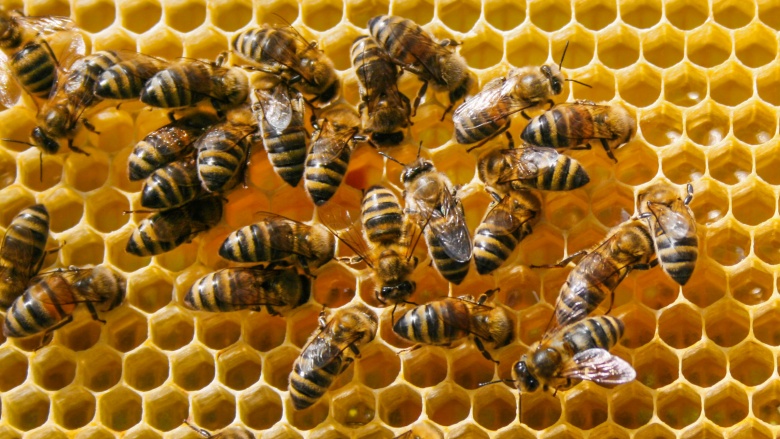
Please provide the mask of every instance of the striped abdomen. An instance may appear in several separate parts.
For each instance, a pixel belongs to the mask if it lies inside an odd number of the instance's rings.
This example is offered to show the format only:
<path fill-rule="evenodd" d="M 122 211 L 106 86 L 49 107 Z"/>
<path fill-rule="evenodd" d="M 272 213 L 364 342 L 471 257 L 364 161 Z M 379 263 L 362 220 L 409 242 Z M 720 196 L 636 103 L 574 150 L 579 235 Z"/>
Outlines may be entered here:
<path fill-rule="evenodd" d="M 454 128 L 456 141 L 461 144 L 470 144 L 478 142 L 487 138 L 495 134 L 506 127 L 509 122 L 508 106 L 508 102 L 504 100 L 500 100 L 497 102 L 485 102 L 483 108 L 479 108 L 479 112 L 475 114 L 471 111 L 456 112 L 453 117 Z M 462 104 L 468 106 L 469 102 Z"/>
<path fill-rule="evenodd" d="M 19 272 L 31 276 L 37 272 L 44 254 L 49 231 L 49 215 L 45 205 L 37 204 L 21 211 L 17 216 L 13 218 L 4 236 L 3 244 L 0 250 L 0 265 L 17 267 Z"/>
<path fill-rule="evenodd" d="M 20 51 L 16 53 L 7 60 L 7 67 L 22 87 L 30 94 L 41 99 L 45 99 L 49 97 L 55 81 L 57 72 L 56 61 L 49 50 L 41 44 L 32 42 L 24 46 Z"/>
<path fill-rule="evenodd" d="M 678 239 L 669 237 L 658 224 L 654 222 L 655 243 L 659 263 L 664 271 L 676 282 L 681 285 L 685 285 L 690 278 L 695 268 L 698 255 L 698 238 L 694 230 L 683 238 Z"/>
<path fill-rule="evenodd" d="M 396 66 L 390 62 L 384 52 L 371 37 L 361 36 L 356 39 L 351 48 L 351 54 L 352 64 L 358 80 L 362 86 L 363 99 L 366 99 L 366 95 L 380 94 L 385 92 L 383 88 L 392 87 L 396 87 L 397 75 L 398 77 Z"/>
<path fill-rule="evenodd" d="M 193 62 L 185 64 L 178 64 L 159 72 L 146 82 L 139 99 L 147 105 L 164 108 L 172 108 L 192 105 L 209 97 L 211 82 L 212 69 L 210 65 L 200 62 Z"/>
<path fill-rule="evenodd" d="M 590 112 L 583 110 L 578 111 L 576 107 L 564 105 L 552 109 L 532 119 L 524 129 L 521 135 L 523 140 L 534 145 L 559 148 L 581 145 L 594 136 L 594 121 Z M 578 133 L 577 137 L 572 137 L 573 133 Z"/>
<path fill-rule="evenodd" d="M 22 296 L 14 301 L 6 316 L 4 328 L 5 337 L 25 337 L 37 334 L 55 325 L 71 315 L 76 305 L 76 300 L 68 280 L 59 275 L 53 274 L 40 279 L 35 283 L 29 286 Z"/>
<path fill-rule="evenodd" d="M 361 217 L 365 235 L 368 241 L 375 243 L 390 243 L 398 241 L 402 235 L 404 223 L 403 211 L 398 199 L 393 192 L 382 186 L 376 185 L 366 190 L 362 200 Z"/>
<path fill-rule="evenodd" d="M 220 248 L 219 253 L 223 258 L 237 262 L 272 262 L 285 260 L 294 254 L 291 252 L 299 247 L 307 246 L 305 242 L 298 242 L 303 234 L 298 230 L 301 226 L 293 222 L 281 219 L 262 222 L 243 227 L 231 233 L 225 240 Z"/>
<path fill-rule="evenodd" d="M 562 332 L 561 336 L 566 346 L 568 351 L 574 354 L 590 349 L 597 348 L 608 350 L 615 346 L 622 336 L 624 332 L 624 324 L 618 318 L 610 316 L 598 316 L 585 319 L 566 328 Z"/>
<path fill-rule="evenodd" d="M 347 171 L 352 151 L 351 145 L 345 145 L 337 156 L 331 157 L 327 148 L 319 147 L 319 142 L 333 142 L 333 139 L 325 139 L 321 138 L 313 144 L 311 152 L 306 156 L 304 175 L 304 185 L 307 192 L 311 197 L 315 204 L 319 206 L 324 204 L 333 196 L 340 186 Z"/>
<path fill-rule="evenodd" d="M 276 66 L 282 65 L 290 67 L 297 61 L 294 55 L 303 49 L 303 43 L 294 32 L 285 28 L 277 28 L 264 27 L 248 30 L 240 33 L 232 40 L 232 48 L 240 55 L 249 61 L 255 62 L 261 65 Z"/>
<path fill-rule="evenodd" d="M 615 289 L 630 271 L 628 266 L 619 267 L 614 260 L 597 251 L 585 256 L 570 273 L 566 281 L 561 288 L 559 302 L 556 309 L 556 317 L 559 325 L 566 325 L 580 319 L 593 312 Z"/>
<path fill-rule="evenodd" d="M 518 181 L 522 186 L 551 191 L 567 191 L 576 189 L 582 187 L 590 181 L 587 173 L 580 163 L 564 154 L 559 154 L 556 161 L 553 165 L 547 167 L 534 178 L 519 180 Z"/>
<path fill-rule="evenodd" d="M 316 403 L 328 390 L 330 386 L 338 375 L 351 363 L 351 357 L 345 364 L 343 354 L 338 354 L 329 362 L 324 367 L 302 370 L 300 356 L 294 363 L 292 372 L 289 378 L 289 387 L 290 397 L 296 410 L 301 410 L 309 407 Z M 313 355 L 313 352 L 304 351 L 301 355 Z"/>
<path fill-rule="evenodd" d="M 434 265 L 443 277 L 450 282 L 457 285 L 461 283 L 468 273 L 470 260 L 463 262 L 459 262 L 448 256 L 444 248 L 440 243 L 439 240 L 431 230 L 430 226 L 425 228 L 425 236 Z"/>
<path fill-rule="evenodd" d="M 201 137 L 197 142 L 198 156 L 197 163 L 198 173 L 203 186 L 208 192 L 220 192 L 230 189 L 238 183 L 247 160 L 250 146 L 248 137 L 251 133 L 251 128 L 230 126 L 228 121 L 214 127 Z"/>
<path fill-rule="evenodd" d="M 436 45 L 419 25 L 410 20 L 395 16 L 378 16 L 369 20 L 368 25 L 369 31 L 375 40 L 387 53 L 393 60 L 403 65 L 434 65 L 437 63 L 428 59 L 436 55 L 430 48 Z"/>
<path fill-rule="evenodd" d="M 406 312 L 394 323 L 393 330 L 398 336 L 414 342 L 433 345 L 448 345 L 457 340 L 464 338 L 469 335 L 470 319 L 470 310 L 464 301 L 450 298 L 437 301 L 416 307 Z"/>
<path fill-rule="evenodd" d="M 103 72 L 98 79 L 95 89 L 95 94 L 103 98 L 110 99 L 132 99 L 139 98 L 144 87 L 147 81 L 160 71 L 164 69 L 167 64 L 162 61 L 152 57 L 147 57 L 139 54 L 137 58 L 121 62 L 110 67 Z"/>
<path fill-rule="evenodd" d="M 293 187 L 297 186 L 303 176 L 306 158 L 306 152 L 307 148 L 306 144 L 307 134 L 302 124 L 298 125 L 295 117 L 290 125 L 281 133 L 275 133 L 265 120 L 263 120 L 263 130 L 264 146 L 268 154 L 269 160 L 277 174 L 286 182 Z"/>
<path fill-rule="evenodd" d="M 508 258 L 521 240 L 531 232 L 531 230 L 527 223 L 519 227 L 510 233 L 507 233 L 505 226 L 497 226 L 488 216 L 478 227 L 475 233 L 473 255 L 477 271 L 482 275 L 490 273 L 500 267 Z"/>
<path fill-rule="evenodd" d="M 181 161 L 177 161 L 155 171 L 145 182 L 141 194 L 141 206 L 151 209 L 169 209 L 180 206 L 196 198 L 203 191 L 199 180 L 195 156 Z"/>

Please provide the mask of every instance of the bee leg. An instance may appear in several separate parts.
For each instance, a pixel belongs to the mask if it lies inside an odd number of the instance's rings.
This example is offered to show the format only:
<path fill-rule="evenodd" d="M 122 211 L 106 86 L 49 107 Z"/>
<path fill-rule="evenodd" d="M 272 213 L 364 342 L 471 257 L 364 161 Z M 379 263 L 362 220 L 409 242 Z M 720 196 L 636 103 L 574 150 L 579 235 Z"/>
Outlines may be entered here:
<path fill-rule="evenodd" d="M 64 319 L 53 326 L 49 328 L 45 331 L 42 339 L 39 345 L 36 349 L 36 351 L 46 346 L 52 341 L 53 337 L 53 332 L 69 323 L 73 321 L 73 317 L 74 316 L 70 315 Z"/>
<path fill-rule="evenodd" d="M 167 113 L 167 116 L 170 121 L 170 123 L 174 123 L 176 122 L 175 113 L 174 111 L 171 111 Z"/>
<path fill-rule="evenodd" d="M 323 307 L 318 317 L 318 324 L 320 329 L 323 330 L 326 328 L 327 324 L 326 318 L 325 311 L 326 306 L 324 304 Z"/>
<path fill-rule="evenodd" d="M 616 163 L 618 162 L 618 161 L 614 155 L 607 141 L 607 139 L 600 139 L 600 141 L 608 156 Z"/>
<path fill-rule="evenodd" d="M 88 156 L 90 156 L 90 154 L 79 147 L 73 145 L 73 141 L 72 139 L 68 139 L 68 147 L 71 151 Z"/>
<path fill-rule="evenodd" d="M 349 347 L 350 349 L 357 358 L 361 358 L 361 354 L 359 350 L 355 344 L 350 344 Z"/>
<path fill-rule="evenodd" d="M 484 345 L 479 337 L 474 337 L 475 344 L 480 352 L 483 356 L 485 358 L 490 361 L 494 362 L 497 366 L 501 363 L 499 361 L 495 360 L 485 348 Z"/>
<path fill-rule="evenodd" d="M 588 250 L 582 250 L 577 252 L 562 260 L 555 264 L 541 265 L 531 265 L 530 268 L 562 268 L 569 264 L 572 261 L 577 258 L 584 256 L 588 254 Z"/>
<path fill-rule="evenodd" d="M 428 86 L 428 81 L 422 81 L 423 83 L 416 96 L 414 102 L 412 109 L 412 113 L 411 117 L 412 117 L 416 116 L 416 112 L 418 108 L 423 96 L 426 94 Z"/>
<path fill-rule="evenodd" d="M 496 289 L 492 289 L 488 290 L 480 296 L 477 302 L 478 306 L 483 304 L 494 294 L 499 291 L 500 291 L 500 288 L 494 288 Z"/>
<path fill-rule="evenodd" d="M 408 348 L 402 349 L 396 352 L 396 353 L 399 357 L 400 355 L 406 353 L 411 352 L 418 349 L 422 347 L 423 345 L 418 343 Z"/>
<path fill-rule="evenodd" d="M 686 187 L 687 187 L 687 195 L 683 202 L 685 206 L 689 205 L 693 198 L 694 190 L 692 183 L 688 183 Z"/>
<path fill-rule="evenodd" d="M 508 149 L 515 149 L 515 145 L 514 140 L 510 132 L 508 130 L 504 133 L 507 139 L 508 143 Z M 507 125 L 507 129 L 509 126 L 509 122 Z"/>
<path fill-rule="evenodd" d="M 96 129 L 94 125 L 85 118 L 82 118 L 81 121 L 85 128 L 91 132 L 92 132 L 96 134 L 101 134 Z"/>
<path fill-rule="evenodd" d="M 278 312 L 269 304 L 270 305 L 265 305 L 265 307 L 270 316 L 278 316 L 282 315 Z"/>
<path fill-rule="evenodd" d="M 355 360 L 351 357 L 344 357 L 344 362 L 339 372 L 339 374 L 343 373 L 352 363 Z"/>
<path fill-rule="evenodd" d="M 444 39 L 439 42 L 439 44 L 443 47 L 455 47 L 463 44 L 463 42 L 459 42 L 451 39 Z"/>
<path fill-rule="evenodd" d="M 317 278 L 311 272 L 308 263 L 307 259 L 302 256 L 299 256 L 298 258 L 302 268 L 304 272 L 307 276 L 313 278 Z"/>
<path fill-rule="evenodd" d="M 208 438 L 213 436 L 207 431 L 207 430 L 199 428 L 194 425 L 190 423 L 188 419 L 185 419 L 183 423 L 185 424 L 197 433 L 203 436 Z"/>
<path fill-rule="evenodd" d="M 454 103 L 452 99 L 451 98 L 449 106 L 446 108 L 440 119 L 440 122 L 444 121 L 445 118 L 447 114 L 451 111 L 454 106 Z"/>
<path fill-rule="evenodd" d="M 86 302 L 86 305 L 88 309 L 93 320 L 97 321 L 101 323 L 106 324 L 105 320 L 99 318 L 97 311 L 92 302 Z"/>

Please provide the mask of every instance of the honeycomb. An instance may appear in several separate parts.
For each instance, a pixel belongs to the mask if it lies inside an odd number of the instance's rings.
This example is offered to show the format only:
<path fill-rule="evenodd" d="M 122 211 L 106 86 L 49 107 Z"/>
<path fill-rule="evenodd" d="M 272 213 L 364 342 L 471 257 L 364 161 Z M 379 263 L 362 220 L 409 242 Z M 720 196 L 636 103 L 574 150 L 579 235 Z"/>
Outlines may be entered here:
<path fill-rule="evenodd" d="M 253 222 L 253 212 L 270 210 L 306 222 L 317 216 L 301 185 L 290 189 L 273 172 L 262 149 L 253 153 L 247 188 L 231 192 L 222 223 L 190 243 L 160 256 L 140 258 L 125 254 L 125 241 L 142 215 L 123 215 L 123 211 L 138 207 L 141 182 L 129 182 L 125 163 L 136 141 L 166 121 L 165 111 L 107 106 L 89 115 L 99 134 L 83 132 L 74 140 L 91 154 L 43 156 L 43 179 L 39 178 L 39 151 L 8 142 L 0 146 L 0 226 L 7 227 L 13 215 L 34 202 L 45 203 L 51 214 L 52 238 L 67 245 L 47 259 L 47 267 L 107 263 L 128 277 L 127 303 L 104 316 L 106 325 L 91 320 L 84 309 L 76 313 L 74 322 L 57 331 L 51 345 L 36 351 L 40 339 L 0 340 L 0 438 L 160 438 L 201 437 L 181 422 L 185 419 L 211 431 L 242 424 L 266 438 L 390 438 L 414 427 L 431 427 L 450 438 L 772 438 L 780 434 L 780 385 L 778 379 L 780 300 L 777 289 L 780 254 L 778 107 L 780 103 L 780 66 L 777 33 L 780 29 L 780 5 L 772 0 L 591 0 L 352 0 L 344 4 L 330 0 L 148 0 L 115 2 L 111 0 L 11 0 L 4 3 L 29 15 L 67 15 L 85 31 L 91 50 L 128 49 L 162 57 L 215 58 L 237 30 L 284 18 L 320 45 L 341 73 L 346 101 L 357 105 L 357 80 L 350 67 L 349 48 L 373 15 L 390 13 L 414 19 L 438 37 L 463 41 L 460 51 L 482 85 L 511 67 L 558 62 L 566 41 L 570 42 L 563 71 L 593 88 L 569 84 L 558 100 L 621 101 L 637 115 L 637 138 L 618 151 L 615 165 L 599 150 L 572 152 L 588 171 L 592 182 L 573 193 L 543 193 L 543 219 L 510 259 L 509 266 L 482 278 L 473 267 L 461 286 L 448 286 L 424 257 L 414 275 L 418 288 L 411 300 L 420 303 L 447 295 L 477 294 L 500 285 L 498 299 L 516 313 L 518 340 L 493 354 L 501 362 L 497 370 L 469 342 L 452 349 L 426 347 L 398 356 L 395 351 L 408 346 L 392 333 L 389 312 L 382 309 L 378 336 L 316 406 L 300 412 L 293 410 L 286 388 L 292 364 L 315 325 L 323 303 L 334 309 L 355 300 L 376 306 L 368 269 L 330 262 L 314 278 L 312 300 L 286 319 L 253 312 L 211 314 L 186 311 L 181 302 L 190 285 L 206 272 L 226 266 L 216 251 L 230 231 Z M 701 254 L 692 280 L 681 289 L 658 269 L 630 274 L 617 290 L 613 314 L 623 317 L 628 332 L 614 352 L 636 367 L 637 381 L 608 390 L 585 381 L 567 392 L 523 394 L 504 384 L 479 387 L 479 383 L 509 377 L 511 366 L 544 331 L 568 269 L 529 269 L 529 265 L 550 263 L 601 240 L 609 229 L 633 214 L 638 192 L 659 180 L 681 186 L 692 180 Z M 469 227 L 474 231 L 490 201 L 475 173 L 477 155 L 452 142 L 452 120 L 438 121 L 448 98 L 430 93 L 413 122 L 410 139 L 390 153 L 403 162 L 414 158 L 420 139 L 428 156 L 462 189 Z M 345 182 L 331 202 L 358 213 L 361 189 L 377 183 L 399 186 L 400 167 L 365 146 L 354 153 Z M 34 123 L 35 108 L 29 103 L 0 111 L 0 138 L 26 139 Z M 406 96 L 414 97 L 420 82 L 406 73 L 399 84 Z M 519 118 L 510 131 L 517 140 L 523 124 Z"/>

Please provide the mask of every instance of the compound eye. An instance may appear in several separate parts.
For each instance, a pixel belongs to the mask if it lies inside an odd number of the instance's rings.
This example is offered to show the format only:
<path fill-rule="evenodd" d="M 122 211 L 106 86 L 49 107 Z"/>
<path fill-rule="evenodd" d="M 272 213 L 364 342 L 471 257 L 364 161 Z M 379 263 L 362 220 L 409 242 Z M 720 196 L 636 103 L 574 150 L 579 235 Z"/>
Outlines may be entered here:
<path fill-rule="evenodd" d="M 557 95 L 562 93 L 562 84 L 558 81 L 554 79 L 552 80 L 551 81 L 551 88 L 554 94 Z"/>

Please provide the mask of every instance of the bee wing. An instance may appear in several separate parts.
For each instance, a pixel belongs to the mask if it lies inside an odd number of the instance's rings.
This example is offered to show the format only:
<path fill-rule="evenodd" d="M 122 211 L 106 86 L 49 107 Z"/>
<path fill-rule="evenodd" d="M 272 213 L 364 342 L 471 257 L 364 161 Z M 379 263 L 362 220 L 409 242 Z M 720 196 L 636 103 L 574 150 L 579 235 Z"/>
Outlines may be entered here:
<path fill-rule="evenodd" d="M 335 320 L 331 319 L 310 342 L 303 350 L 301 354 L 301 370 L 316 370 L 325 367 L 330 363 L 352 344 L 361 338 L 360 332 L 354 332 L 352 336 L 342 341 L 334 341 L 333 332 L 330 328 Z"/>
<path fill-rule="evenodd" d="M 499 177 L 499 183 L 505 183 L 518 180 L 535 178 L 556 165 L 559 154 L 554 148 L 543 148 L 527 146 L 519 149 L 511 149 L 503 150 L 502 153 L 509 164 L 502 172 Z"/>
<path fill-rule="evenodd" d="M 605 123 L 568 123 L 569 131 L 568 133 L 557 132 L 556 135 L 572 139 L 582 139 L 586 140 L 595 139 L 611 139 L 613 136 Z M 571 103 L 561 104 L 558 106 L 588 106 L 592 108 L 590 117 L 594 120 L 601 119 L 606 119 L 609 110 L 609 106 L 578 102 L 579 103 Z M 554 111 L 554 108 L 549 111 Z"/>
<path fill-rule="evenodd" d="M 456 119 L 473 121 L 479 120 L 480 123 L 468 126 L 467 130 L 474 130 L 480 127 L 491 124 L 498 120 L 503 119 L 533 106 L 523 101 L 518 101 L 510 97 L 511 89 L 511 83 L 504 78 L 496 78 L 485 85 L 485 87 L 476 95 L 468 99 L 456 109 L 452 118 Z"/>
<path fill-rule="evenodd" d="M 341 130 L 334 133 L 330 136 L 322 136 L 313 143 L 312 148 L 312 154 L 316 154 L 315 164 L 322 167 L 327 166 L 340 156 L 345 149 L 350 147 L 350 142 L 357 132 L 357 128 Z"/>
<path fill-rule="evenodd" d="M 293 244 L 296 239 L 293 235 L 292 231 L 287 231 L 285 239 L 279 239 L 275 238 L 269 240 L 269 248 L 282 252 L 301 256 L 305 258 L 315 258 L 311 251 L 300 251 L 307 249 L 301 248 L 296 249 Z M 268 222 L 274 219 L 281 219 L 291 223 L 293 223 L 307 227 L 311 227 L 309 225 L 272 212 L 259 212 L 255 215 L 261 215 L 259 222 Z"/>
<path fill-rule="evenodd" d="M 268 91 L 260 89 L 256 90 L 264 118 L 275 131 L 280 132 L 287 128 L 292 120 L 293 114 L 292 102 L 286 85 L 281 83 L 274 86 L 270 94 Z"/>
<path fill-rule="evenodd" d="M 349 211 L 340 207 L 335 207 L 331 205 L 327 205 L 318 209 L 319 214 L 323 225 L 342 243 L 350 249 L 362 260 L 368 265 L 373 268 L 373 261 L 371 258 L 371 253 L 362 235 L 360 221 L 353 220 Z"/>
<path fill-rule="evenodd" d="M 415 45 L 425 47 L 424 49 L 416 48 L 413 50 L 406 49 L 416 60 L 418 65 L 427 72 L 430 77 L 435 78 L 441 78 L 442 74 L 440 66 L 438 61 L 441 54 L 450 50 L 432 40 L 430 36 L 424 31 L 420 33 L 421 28 L 416 25 L 413 28 L 401 22 L 392 26 L 391 29 L 396 41 L 406 41 L 411 40 L 404 37 L 405 34 L 413 35 L 417 34 L 417 38 L 413 39 Z M 417 51 L 422 52 L 432 52 L 437 55 L 427 57 L 428 63 L 421 59 L 416 55 Z M 391 60 L 395 63 L 405 68 L 409 68 L 409 66 L 399 63 L 395 60 Z"/>
<path fill-rule="evenodd" d="M 75 25 L 70 18 L 62 16 L 16 16 L 12 18 L 22 26 L 43 34 L 49 34 L 57 32 L 71 30 L 75 28 Z"/>
<path fill-rule="evenodd" d="M 588 380 L 603 384 L 620 384 L 630 382 L 636 378 L 636 373 L 632 366 L 624 360 L 611 354 L 607 350 L 599 348 L 593 348 L 575 354 L 571 359 L 564 364 L 561 374 L 563 377 L 584 380 Z"/>
<path fill-rule="evenodd" d="M 429 226 L 442 246 L 445 252 L 449 257 L 458 262 L 466 262 L 470 260 L 472 255 L 473 245 L 468 228 L 465 222 L 464 212 L 459 200 L 454 196 L 445 188 L 442 198 L 440 208 L 432 211 Z M 436 221 L 440 217 L 444 221 Z"/>
<path fill-rule="evenodd" d="M 679 240 L 683 239 L 693 231 L 695 234 L 695 222 L 689 208 L 683 204 L 682 200 L 675 200 L 670 207 L 661 203 L 656 203 L 650 202 L 648 206 L 664 233 L 672 239 Z"/>
<path fill-rule="evenodd" d="M 261 51 L 264 57 L 268 57 L 280 66 L 284 66 L 289 69 L 300 75 L 305 82 L 312 83 L 312 77 L 309 72 L 300 68 L 300 55 L 298 54 L 296 45 L 285 39 L 289 37 L 300 40 L 308 47 L 312 50 L 316 50 L 293 26 L 287 26 L 282 28 L 278 28 L 280 35 L 273 37 L 264 39 L 264 46 Z M 283 37 L 280 33 L 286 33 L 288 37 Z"/>
<path fill-rule="evenodd" d="M 268 305 L 273 306 L 284 306 L 288 305 L 286 298 L 273 289 L 264 288 L 262 296 L 258 293 L 258 289 L 255 282 L 250 282 L 246 283 L 236 282 L 235 287 L 231 296 L 232 303 L 235 308 L 248 308 L 259 307 Z M 262 270 L 265 277 L 269 283 L 274 283 L 272 279 L 280 276 L 285 272 L 277 270 Z M 236 268 L 230 269 L 235 272 L 246 271 L 252 271 L 253 275 L 252 279 L 257 279 L 258 268 L 250 267 L 245 268 Z"/>
<path fill-rule="evenodd" d="M 4 52 L 0 51 L 0 103 L 7 108 L 13 107 L 21 95 L 21 88 L 14 77 L 8 69 L 8 57 Z"/>
<path fill-rule="evenodd" d="M 50 48 L 55 59 L 61 68 L 66 68 L 72 64 L 76 59 L 83 57 L 86 53 L 86 45 L 83 37 L 81 33 L 75 30 L 70 30 L 63 32 L 59 32 L 48 37 L 46 42 Z"/>
<path fill-rule="evenodd" d="M 507 195 L 489 211 L 485 218 L 484 222 L 496 226 L 493 230 L 493 234 L 501 236 L 502 235 L 511 235 L 526 222 L 529 218 L 513 214 L 513 209 L 504 207 L 512 201 L 511 196 Z"/>

